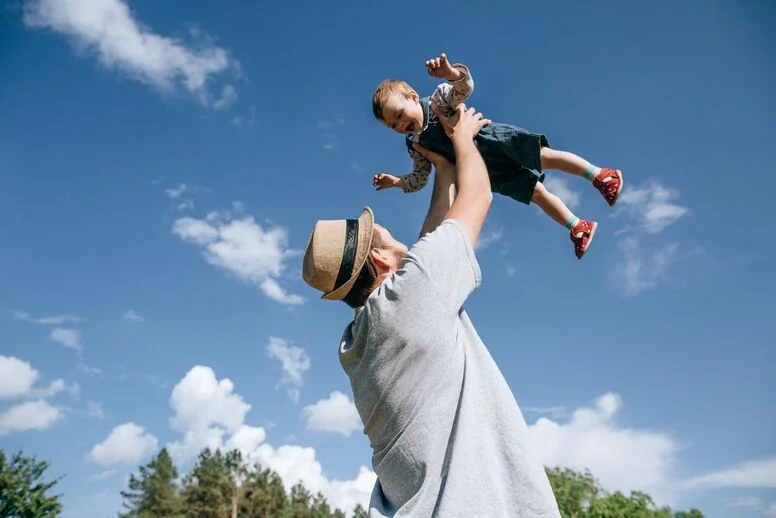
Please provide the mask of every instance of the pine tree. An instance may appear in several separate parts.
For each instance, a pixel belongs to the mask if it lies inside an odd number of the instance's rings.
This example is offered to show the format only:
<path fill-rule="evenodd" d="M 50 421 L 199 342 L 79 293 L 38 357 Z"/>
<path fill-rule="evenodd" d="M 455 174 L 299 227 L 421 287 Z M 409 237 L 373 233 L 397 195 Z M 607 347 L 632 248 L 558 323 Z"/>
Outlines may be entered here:
<path fill-rule="evenodd" d="M 311 513 L 310 514 L 312 518 L 330 518 L 332 513 L 331 509 L 324 495 L 319 491 L 313 498 L 311 502 L 310 509 Z"/>
<path fill-rule="evenodd" d="M 264 469 L 257 465 L 248 475 L 244 483 L 241 505 L 241 516 L 246 516 L 252 518 L 273 518 L 284 515 L 288 498 L 280 476 L 272 470 Z"/>
<path fill-rule="evenodd" d="M 58 516 L 62 509 L 60 501 L 60 495 L 51 495 L 50 491 L 59 482 L 59 478 L 49 482 L 44 482 L 43 478 L 49 466 L 49 462 L 39 461 L 34 457 L 26 456 L 20 451 L 16 452 L 9 461 L 6 456 L 4 451 L 0 449 L 0 517 L 50 518 Z"/>
<path fill-rule="evenodd" d="M 310 504 L 312 500 L 310 492 L 306 488 L 300 481 L 291 488 L 289 503 L 285 510 L 284 518 L 312 518 L 312 512 Z"/>
<path fill-rule="evenodd" d="M 200 453 L 196 464 L 185 478 L 184 483 L 183 495 L 185 507 L 185 516 L 193 518 L 225 518 L 231 515 L 232 505 L 232 483 L 226 458 L 219 449 L 213 454 L 208 447 Z"/>
<path fill-rule="evenodd" d="M 361 504 L 357 504 L 357 505 L 354 510 L 353 518 L 368 518 L 368 514 L 367 512 Z"/>
<path fill-rule="evenodd" d="M 230 482 L 231 502 L 231 518 L 237 518 L 245 488 L 244 483 L 248 475 L 248 467 L 243 459 L 240 451 L 235 449 L 228 452 L 225 456 L 225 464 Z"/>
<path fill-rule="evenodd" d="M 183 508 L 181 498 L 175 482 L 178 476 L 177 470 L 167 450 L 163 448 L 157 456 L 146 465 L 139 468 L 139 476 L 131 475 L 128 484 L 128 491 L 121 492 L 127 512 L 119 516 L 129 518 L 179 518 L 183 516 Z"/>

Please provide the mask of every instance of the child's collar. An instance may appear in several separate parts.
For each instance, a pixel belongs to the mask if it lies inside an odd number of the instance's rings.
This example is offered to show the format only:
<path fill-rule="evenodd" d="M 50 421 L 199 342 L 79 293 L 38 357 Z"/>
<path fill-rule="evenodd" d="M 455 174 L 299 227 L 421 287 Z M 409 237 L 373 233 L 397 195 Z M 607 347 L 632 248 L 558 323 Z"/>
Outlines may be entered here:
<path fill-rule="evenodd" d="M 415 135 L 420 135 L 428 126 L 431 120 L 434 115 L 430 108 L 430 97 L 424 97 L 419 100 L 419 102 L 423 111 L 423 115 L 424 119 L 422 128 Z"/>

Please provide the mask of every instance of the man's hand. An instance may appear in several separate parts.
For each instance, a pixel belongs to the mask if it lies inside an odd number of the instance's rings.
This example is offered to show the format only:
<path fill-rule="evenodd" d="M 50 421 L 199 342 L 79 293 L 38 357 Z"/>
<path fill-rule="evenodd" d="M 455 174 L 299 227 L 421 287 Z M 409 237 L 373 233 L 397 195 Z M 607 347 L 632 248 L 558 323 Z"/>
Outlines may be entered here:
<path fill-rule="evenodd" d="M 452 169 L 453 164 L 443 156 L 435 152 L 431 151 L 417 143 L 413 143 L 412 145 L 415 150 L 419 152 L 422 156 L 431 162 L 437 169 L 441 167 L 447 168 L 448 166 Z"/>
<path fill-rule="evenodd" d="M 476 112 L 474 108 L 467 109 L 465 105 L 461 103 L 450 116 L 446 115 L 441 107 L 435 104 L 431 106 L 433 112 L 436 114 L 446 133 L 451 139 L 467 137 L 471 139 L 475 137 L 483 127 L 492 123 L 492 121 L 483 117 L 482 113 Z"/>
<path fill-rule="evenodd" d="M 373 176 L 373 184 L 376 188 L 377 191 L 390 188 L 397 187 L 401 187 L 403 183 L 401 179 L 395 176 L 391 175 L 387 173 L 380 173 Z"/>
<path fill-rule="evenodd" d="M 450 65 L 444 52 L 439 56 L 426 61 L 425 64 L 428 70 L 429 75 L 433 77 L 441 78 L 452 82 L 456 81 L 464 77 L 464 73 Z"/>

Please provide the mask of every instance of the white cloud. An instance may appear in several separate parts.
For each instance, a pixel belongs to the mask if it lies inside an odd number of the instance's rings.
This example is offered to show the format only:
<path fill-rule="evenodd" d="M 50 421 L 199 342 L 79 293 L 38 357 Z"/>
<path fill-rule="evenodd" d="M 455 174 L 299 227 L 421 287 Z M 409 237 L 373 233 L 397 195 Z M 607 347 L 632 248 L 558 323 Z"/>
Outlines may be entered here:
<path fill-rule="evenodd" d="M 79 362 L 76 367 L 77 370 L 87 375 L 99 377 L 103 377 L 103 373 L 101 369 L 97 367 L 88 365 L 81 362 Z"/>
<path fill-rule="evenodd" d="M 213 103 L 213 108 L 217 110 L 222 110 L 226 109 L 238 100 L 238 95 L 235 89 L 232 85 L 228 84 L 222 87 L 221 95 L 220 98 Z"/>
<path fill-rule="evenodd" d="M 658 501 L 667 499 L 671 489 L 670 479 L 676 454 L 680 447 L 679 442 L 667 433 L 622 427 L 615 421 L 622 404 L 620 395 L 608 393 L 596 399 L 594 406 L 579 408 L 572 413 L 570 419 L 562 422 L 542 417 L 529 427 L 532 441 L 541 460 L 546 466 L 563 466 L 578 470 L 589 469 L 608 491 L 620 490 L 627 493 L 632 490 L 649 491 Z"/>
<path fill-rule="evenodd" d="M 174 415 L 170 423 L 173 429 L 180 432 L 217 425 L 222 426 L 228 431 L 235 432 L 243 422 L 251 406 L 244 402 L 242 397 L 234 393 L 234 385 L 230 379 L 217 380 L 214 372 L 211 368 L 203 366 L 194 366 L 174 388 L 170 399 L 170 403 L 174 411 Z"/>
<path fill-rule="evenodd" d="M 204 447 L 216 448 L 223 444 L 225 435 L 229 434 L 244 442 L 248 440 L 261 442 L 265 439 L 263 430 L 251 427 L 243 429 L 245 417 L 250 408 L 240 395 L 233 393 L 234 386 L 230 379 L 217 380 L 212 368 L 204 366 L 194 366 L 174 388 L 170 400 L 174 413 L 170 422 L 171 428 L 182 434 L 182 440 L 170 444 L 171 454 L 187 459 L 194 456 Z"/>
<path fill-rule="evenodd" d="M 105 466 L 120 464 L 135 465 L 140 463 L 145 458 L 155 452 L 158 446 L 158 440 L 142 427 L 132 422 L 128 422 L 115 427 L 104 441 L 94 446 L 88 456 L 89 460 L 100 465 Z"/>
<path fill-rule="evenodd" d="M 180 460 L 193 459 L 203 447 L 239 449 L 250 463 L 258 462 L 263 466 L 274 470 L 280 475 L 287 491 L 300 479 L 312 493 L 320 491 L 324 494 L 332 507 L 350 510 L 358 503 L 367 504 L 376 478 L 373 472 L 362 466 L 355 479 L 342 481 L 329 479 L 318 462 L 313 448 L 294 445 L 273 446 L 265 442 L 267 434 L 265 428 L 252 426 L 245 423 L 245 418 L 251 407 L 235 392 L 233 383 L 227 379 L 218 380 L 212 369 L 205 366 L 194 366 L 175 387 L 170 401 L 174 414 L 171 420 L 172 428 L 181 433 L 181 439 L 168 445 L 172 454 Z"/>
<path fill-rule="evenodd" d="M 68 386 L 63 379 L 57 379 L 51 382 L 48 387 L 35 389 L 34 385 L 41 375 L 29 363 L 14 357 L 8 357 L 0 355 L 0 398 L 11 398 L 22 397 L 39 399 L 52 397 L 66 389 L 72 393 L 77 393 L 79 387 L 75 384 Z"/>
<path fill-rule="evenodd" d="M 124 314 L 123 318 L 128 321 L 136 323 L 140 323 L 145 322 L 145 319 L 134 310 L 128 309 Z"/>
<path fill-rule="evenodd" d="M 204 258 L 211 265 L 223 269 L 244 282 L 256 285 L 271 299 L 283 304 L 292 305 L 302 304 L 304 300 L 301 296 L 287 293 L 279 284 L 278 280 L 285 271 L 287 260 L 299 253 L 288 248 L 288 238 L 286 229 L 279 227 L 262 228 L 252 217 L 247 216 L 237 219 L 233 213 L 227 211 L 210 213 L 204 220 L 186 217 L 176 220 L 172 229 L 173 233 L 185 241 L 201 247 Z M 241 213 L 241 205 L 235 205 L 235 213 Z"/>
<path fill-rule="evenodd" d="M 87 403 L 87 414 L 91 417 L 101 420 L 105 419 L 105 415 L 101 403 L 91 401 Z"/>
<path fill-rule="evenodd" d="M 689 209 L 672 202 L 679 194 L 677 190 L 661 185 L 653 180 L 636 187 L 624 189 L 618 201 L 618 209 L 613 216 L 626 216 L 626 226 L 615 234 L 620 236 L 618 244 L 621 254 L 612 271 L 613 286 L 621 288 L 624 294 L 632 296 L 654 288 L 661 282 L 668 278 L 668 271 L 674 263 L 687 258 L 696 252 L 691 252 L 680 255 L 679 242 L 657 242 L 655 236 L 662 231 L 690 213 Z"/>
<path fill-rule="evenodd" d="M 665 243 L 659 250 L 651 252 L 645 251 L 639 239 L 633 236 L 627 236 L 619 241 L 618 246 L 622 252 L 622 259 L 612 271 L 615 283 L 621 286 L 626 295 L 635 295 L 651 289 L 657 286 L 658 282 L 666 279 L 669 267 L 680 259 L 678 252 L 679 244 L 675 242 L 671 243 Z"/>
<path fill-rule="evenodd" d="M 15 357 L 8 357 L 0 355 L 0 398 L 7 398 L 24 396 L 31 391 L 34 384 L 39 377 L 39 373 L 28 363 Z"/>
<path fill-rule="evenodd" d="M 638 187 L 624 188 L 618 200 L 617 205 L 619 209 L 615 212 L 615 216 L 625 213 L 638 225 L 651 234 L 656 234 L 690 213 L 689 209 L 671 201 L 679 197 L 679 191 L 672 188 L 661 185 L 655 181 L 650 181 Z"/>
<path fill-rule="evenodd" d="M 499 228 L 487 234 L 481 235 L 476 243 L 475 248 L 478 252 L 490 246 L 501 240 L 503 236 L 503 229 Z"/>
<path fill-rule="evenodd" d="M 289 394 L 294 401 L 298 403 L 299 393 L 298 388 L 303 385 L 303 376 L 306 371 L 310 369 L 311 365 L 309 357 L 305 351 L 300 347 L 288 344 L 285 340 L 270 336 L 270 340 L 266 348 L 267 354 L 272 358 L 279 359 L 284 374 L 280 383 L 290 385 Z"/>
<path fill-rule="evenodd" d="M 17 320 L 45 325 L 60 325 L 66 323 L 75 323 L 85 321 L 85 318 L 71 315 L 62 315 L 50 316 L 35 318 L 25 311 L 15 310 L 12 313 L 13 318 Z"/>
<path fill-rule="evenodd" d="M 244 127 L 249 127 L 254 125 L 255 121 L 255 107 L 251 106 L 249 116 L 236 116 L 231 119 L 231 124 L 235 127 L 239 128 Z"/>
<path fill-rule="evenodd" d="M 579 206 L 581 193 L 571 188 L 566 178 L 561 177 L 554 175 L 547 175 L 544 182 L 544 186 L 552 193 L 562 200 L 569 209 L 573 211 L 575 209 Z"/>
<path fill-rule="evenodd" d="M 515 276 L 517 272 L 517 268 L 514 264 L 510 262 L 506 262 L 505 265 L 505 272 L 507 276 L 507 277 L 511 278 Z"/>
<path fill-rule="evenodd" d="M 181 183 L 177 188 L 166 188 L 164 191 L 167 196 L 172 200 L 177 202 L 175 209 L 178 211 L 194 210 L 194 199 L 183 199 L 182 196 L 185 192 L 189 192 L 191 191 L 186 184 Z M 196 191 L 205 190 L 196 187 L 192 190 Z"/>
<path fill-rule="evenodd" d="M 0 435 L 16 432 L 34 430 L 42 430 L 53 426 L 62 416 L 61 411 L 45 400 L 40 399 L 26 402 L 13 406 L 0 415 Z"/>
<path fill-rule="evenodd" d="M 335 391 L 330 394 L 329 398 L 320 400 L 316 403 L 303 408 L 303 414 L 307 421 L 307 428 L 313 430 L 335 432 L 347 437 L 362 427 L 361 419 L 353 402 L 343 392 Z"/>
<path fill-rule="evenodd" d="M 246 452 L 249 459 L 257 461 L 262 465 L 275 471 L 281 476 L 286 490 L 290 491 L 293 484 L 300 481 L 314 494 L 319 491 L 323 493 L 332 508 L 339 508 L 350 512 L 359 503 L 366 507 L 376 479 L 375 473 L 362 465 L 355 479 L 346 481 L 332 480 L 326 476 L 313 448 L 294 445 L 284 445 L 276 448 L 264 442 L 252 452 Z"/>
<path fill-rule="evenodd" d="M 176 208 L 179 211 L 193 210 L 194 208 L 194 201 L 190 199 L 185 199 L 178 204 Z"/>
<path fill-rule="evenodd" d="M 182 194 L 186 191 L 187 187 L 186 184 L 181 184 L 176 188 L 168 188 L 163 191 L 167 194 L 171 199 L 176 199 L 180 198 Z"/>
<path fill-rule="evenodd" d="M 47 388 L 33 390 L 26 396 L 34 398 L 49 398 L 63 391 L 67 391 L 73 394 L 78 394 L 80 389 L 77 383 L 68 386 L 63 379 L 56 379 L 50 383 Z"/>
<path fill-rule="evenodd" d="M 523 408 L 523 412 L 526 413 L 546 415 L 553 419 L 563 418 L 567 416 L 567 411 L 565 407 L 561 406 L 554 406 L 550 407 L 527 407 Z"/>
<path fill-rule="evenodd" d="M 56 328 L 50 332 L 49 338 L 53 341 L 59 343 L 64 346 L 81 352 L 82 348 L 80 332 L 72 329 Z"/>
<path fill-rule="evenodd" d="M 192 31 L 191 37 L 200 39 L 195 44 L 188 45 L 180 40 L 156 34 L 145 24 L 139 21 L 124 0 L 27 0 L 24 11 L 24 22 L 29 27 L 48 28 L 69 38 L 81 54 L 92 53 L 106 68 L 121 71 L 131 78 L 164 92 L 170 92 L 181 86 L 205 106 L 221 109 L 232 103 L 238 97 L 232 85 L 223 85 L 220 98 L 215 98 L 209 90 L 210 84 L 220 75 L 231 69 L 238 70 L 239 66 L 224 49 L 214 45 L 198 31 Z"/>
<path fill-rule="evenodd" d="M 730 488 L 737 487 L 760 488 L 776 488 L 776 456 L 742 463 L 730 467 L 695 477 L 685 481 L 684 486 L 688 488 Z"/>
<path fill-rule="evenodd" d="M 336 127 L 341 127 L 345 125 L 345 120 L 341 117 L 335 117 L 333 121 L 319 120 L 315 123 L 318 129 L 322 130 L 321 135 L 323 143 L 322 148 L 326 151 L 332 151 L 338 149 L 340 146 L 340 139 Z"/>

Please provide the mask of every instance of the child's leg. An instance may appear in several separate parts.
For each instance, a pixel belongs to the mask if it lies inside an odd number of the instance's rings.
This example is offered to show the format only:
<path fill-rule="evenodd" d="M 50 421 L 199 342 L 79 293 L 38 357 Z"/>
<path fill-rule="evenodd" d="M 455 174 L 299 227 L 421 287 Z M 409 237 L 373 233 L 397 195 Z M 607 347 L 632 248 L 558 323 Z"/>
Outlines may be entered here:
<path fill-rule="evenodd" d="M 596 168 L 592 164 L 583 158 L 570 152 L 557 150 L 547 147 L 542 147 L 540 152 L 542 170 L 558 170 L 579 176 L 584 176 L 586 171 L 590 170 L 593 171 L 600 168 Z"/>
<path fill-rule="evenodd" d="M 552 193 L 548 191 L 542 183 L 537 183 L 532 197 L 531 201 L 538 206 L 549 216 L 555 221 L 569 230 L 571 239 L 574 244 L 576 256 L 581 259 L 586 252 L 592 240 L 597 226 L 596 222 L 581 219 L 575 216 L 562 200 Z"/>
<path fill-rule="evenodd" d="M 542 147 L 540 155 L 542 170 L 553 169 L 584 177 L 591 181 L 610 205 L 614 205 L 622 189 L 623 184 L 622 173 L 618 170 L 597 167 L 578 155 L 565 151 L 555 150 L 548 147 Z"/>
<path fill-rule="evenodd" d="M 542 183 L 537 182 L 531 201 L 539 207 L 546 214 L 556 222 L 570 230 L 576 223 L 579 219 L 571 211 L 560 198 L 548 191 Z"/>

